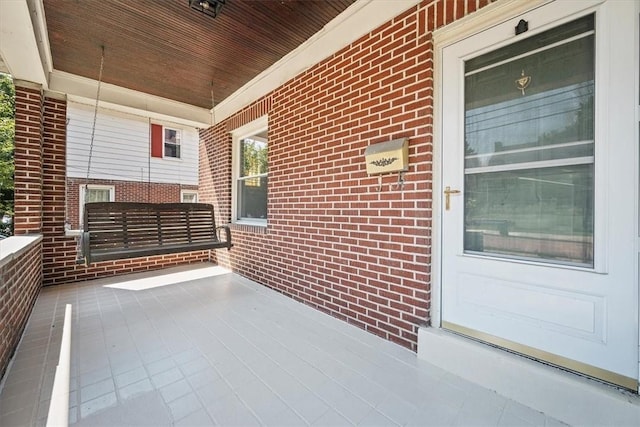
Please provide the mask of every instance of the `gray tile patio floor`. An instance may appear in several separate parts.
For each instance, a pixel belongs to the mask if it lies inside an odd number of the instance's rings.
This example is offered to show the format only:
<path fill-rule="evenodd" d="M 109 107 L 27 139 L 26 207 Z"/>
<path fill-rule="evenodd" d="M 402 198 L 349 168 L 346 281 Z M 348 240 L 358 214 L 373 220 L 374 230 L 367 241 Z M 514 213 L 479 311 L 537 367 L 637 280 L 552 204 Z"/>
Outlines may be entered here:
<path fill-rule="evenodd" d="M 230 272 L 208 265 L 44 288 L 39 297 L 24 336 L 0 390 L 0 426 L 44 425 L 58 358 L 65 304 L 73 304 L 70 412 L 70 423 L 83 426 L 112 425 L 182 425 L 187 426 L 222 425 L 321 426 L 366 425 L 375 426 L 486 425 L 507 426 L 562 425 L 552 418 L 417 359 L 415 353 L 331 317 Z"/>

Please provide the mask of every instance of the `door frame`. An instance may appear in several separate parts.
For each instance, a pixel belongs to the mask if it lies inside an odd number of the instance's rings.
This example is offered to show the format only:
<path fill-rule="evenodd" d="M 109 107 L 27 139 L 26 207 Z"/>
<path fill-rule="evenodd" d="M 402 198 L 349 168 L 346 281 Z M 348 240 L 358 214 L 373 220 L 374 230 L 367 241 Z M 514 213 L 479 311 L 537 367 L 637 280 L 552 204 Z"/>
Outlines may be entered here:
<path fill-rule="evenodd" d="M 531 0 L 526 2 L 505 0 L 494 3 L 433 33 L 434 70 L 433 163 L 433 186 L 432 201 L 433 211 L 432 247 L 431 326 L 437 328 L 442 328 L 442 269 L 443 265 L 442 250 L 443 238 L 442 234 L 443 192 L 442 174 L 443 168 L 443 134 L 442 130 L 443 118 L 443 53 L 445 48 L 462 40 L 485 31 L 499 31 L 496 27 L 500 24 L 507 22 L 527 12 L 551 3 L 555 0 Z M 570 14 L 572 16 L 581 11 L 595 8 L 608 0 L 580 0 L 572 2 Z M 632 186 L 636 217 L 638 216 L 638 183 Z M 638 67 L 635 68 L 635 92 L 637 95 L 640 84 Z M 637 46 L 640 42 L 638 35 L 638 24 L 636 27 L 634 42 Z M 635 118 L 637 123 L 640 115 L 640 106 L 636 105 Z M 635 267 L 635 282 L 638 287 L 638 265 Z M 636 291 L 638 298 L 635 305 L 640 309 L 640 292 Z M 640 7 L 636 5 L 635 10 L 637 24 Z M 640 319 L 638 317 L 636 327 L 639 331 L 640 341 Z M 638 141 L 638 126 L 635 126 L 635 136 Z M 603 271 L 602 264 L 599 268 L 594 265 L 596 271 Z M 640 350 L 635 358 L 640 362 Z M 636 144 L 636 158 L 638 158 L 638 144 Z M 636 253 L 640 243 L 636 242 Z"/>

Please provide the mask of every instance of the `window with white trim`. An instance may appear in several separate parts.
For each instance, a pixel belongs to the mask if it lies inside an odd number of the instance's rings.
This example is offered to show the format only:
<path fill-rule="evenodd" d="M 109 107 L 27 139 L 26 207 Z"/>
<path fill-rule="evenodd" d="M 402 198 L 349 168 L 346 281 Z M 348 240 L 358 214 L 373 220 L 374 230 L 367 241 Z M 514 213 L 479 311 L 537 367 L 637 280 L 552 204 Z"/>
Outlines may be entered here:
<path fill-rule="evenodd" d="M 180 149 L 181 133 L 179 130 L 170 128 L 164 127 L 164 158 L 174 158 L 181 159 L 181 154 Z"/>
<path fill-rule="evenodd" d="M 97 185 L 92 184 L 88 185 L 79 185 L 79 199 L 80 203 L 79 210 L 79 228 L 83 228 L 84 218 L 84 207 L 85 203 L 104 202 L 111 202 L 115 201 L 115 187 L 111 185 Z"/>
<path fill-rule="evenodd" d="M 181 159 L 181 147 L 182 131 L 181 129 L 152 123 L 150 131 L 151 137 L 151 156 L 155 158 L 174 159 Z"/>
<path fill-rule="evenodd" d="M 265 116 L 233 132 L 233 180 L 234 184 L 233 193 L 233 214 L 234 222 L 241 223 L 249 223 L 266 226 L 267 222 L 268 152 L 268 122 Z"/>
<path fill-rule="evenodd" d="M 198 194 L 196 191 L 182 190 L 181 191 L 181 202 L 184 203 L 197 203 L 198 201 Z"/>

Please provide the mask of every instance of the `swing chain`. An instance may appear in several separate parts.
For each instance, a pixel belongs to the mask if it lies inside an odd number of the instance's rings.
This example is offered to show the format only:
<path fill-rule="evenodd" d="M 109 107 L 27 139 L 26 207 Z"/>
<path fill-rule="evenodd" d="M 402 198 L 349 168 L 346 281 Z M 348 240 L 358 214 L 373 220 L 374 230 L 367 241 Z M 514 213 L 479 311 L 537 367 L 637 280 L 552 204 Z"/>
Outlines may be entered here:
<path fill-rule="evenodd" d="M 89 150 L 87 172 L 86 176 L 84 192 L 86 198 L 88 187 L 88 183 L 90 175 L 90 172 L 92 157 L 94 141 L 96 124 L 97 118 L 99 101 L 104 64 L 104 46 L 102 46 L 102 51 L 100 67 L 96 98 L 93 121 L 91 137 Z"/>

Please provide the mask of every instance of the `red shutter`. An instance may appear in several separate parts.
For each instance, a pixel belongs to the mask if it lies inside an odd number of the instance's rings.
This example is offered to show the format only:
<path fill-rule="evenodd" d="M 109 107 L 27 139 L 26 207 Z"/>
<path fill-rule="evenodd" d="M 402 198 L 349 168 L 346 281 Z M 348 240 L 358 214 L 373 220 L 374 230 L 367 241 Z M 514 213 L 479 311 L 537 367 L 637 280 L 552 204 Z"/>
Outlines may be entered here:
<path fill-rule="evenodd" d="M 163 126 L 155 124 L 151 124 L 151 156 L 156 157 L 163 158 Z"/>

